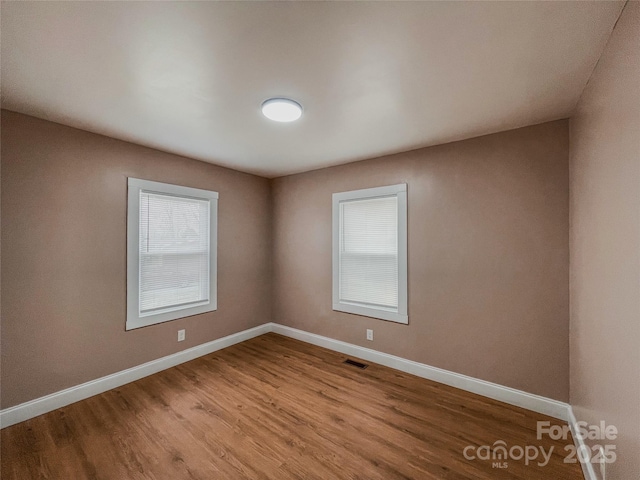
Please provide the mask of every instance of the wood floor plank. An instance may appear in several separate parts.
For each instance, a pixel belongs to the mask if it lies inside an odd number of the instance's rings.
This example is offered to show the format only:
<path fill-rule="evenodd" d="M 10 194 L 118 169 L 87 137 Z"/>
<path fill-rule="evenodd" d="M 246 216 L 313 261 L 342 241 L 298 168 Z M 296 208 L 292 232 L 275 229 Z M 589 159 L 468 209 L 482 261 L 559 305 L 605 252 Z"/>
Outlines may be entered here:
<path fill-rule="evenodd" d="M 572 444 L 572 438 L 562 441 L 535 438 L 537 421 L 560 425 L 555 419 L 375 364 L 362 371 L 344 363 L 344 355 L 271 333 L 211 354 L 5 429 L 0 434 L 0 466 L 3 479 L 155 479 L 159 480 L 206 479 L 365 479 L 369 480 L 430 479 L 582 479 L 580 465 L 565 463 L 565 446 Z M 508 459 L 508 468 L 494 468 L 491 460 L 467 460 L 463 454 L 465 446 L 492 446 L 500 439 L 510 446 L 554 447 L 549 463 L 543 467 L 520 460 Z"/>

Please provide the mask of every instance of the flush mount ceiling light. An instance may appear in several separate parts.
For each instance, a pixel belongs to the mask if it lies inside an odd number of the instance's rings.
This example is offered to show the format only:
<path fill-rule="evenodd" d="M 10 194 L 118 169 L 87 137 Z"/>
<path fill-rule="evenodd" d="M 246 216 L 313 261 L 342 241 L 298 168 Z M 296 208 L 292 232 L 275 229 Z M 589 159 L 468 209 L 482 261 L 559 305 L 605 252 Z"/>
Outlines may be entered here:
<path fill-rule="evenodd" d="M 271 98 L 262 103 L 262 112 L 264 116 L 271 120 L 279 122 L 292 122 L 299 119 L 302 114 L 302 106 L 298 103 L 292 100 L 284 98 Z"/>

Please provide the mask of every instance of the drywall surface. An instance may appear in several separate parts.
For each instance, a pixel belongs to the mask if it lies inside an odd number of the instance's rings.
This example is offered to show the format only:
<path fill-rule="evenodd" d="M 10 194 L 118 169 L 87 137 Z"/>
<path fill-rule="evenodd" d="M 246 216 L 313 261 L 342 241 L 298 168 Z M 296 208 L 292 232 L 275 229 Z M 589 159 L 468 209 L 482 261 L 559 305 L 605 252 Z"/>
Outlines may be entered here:
<path fill-rule="evenodd" d="M 577 420 L 599 425 L 601 421 L 617 427 L 619 434 L 617 440 L 593 440 L 590 444 L 615 445 L 617 461 L 607 466 L 607 480 L 640 478 L 640 56 L 640 3 L 631 0 L 626 6 L 570 122 L 571 260 L 571 355 L 570 398 Z"/>
<path fill-rule="evenodd" d="M 300 329 L 566 402 L 569 394 L 568 177 L 568 121 L 562 120 L 424 149 L 275 179 L 272 183 L 274 213 L 274 321 Z M 408 255 L 409 325 L 332 311 L 332 193 L 400 183 L 408 184 Z M 365 341 L 365 330 L 374 329 L 374 342 Z"/>
<path fill-rule="evenodd" d="M 268 180 L 3 110 L 2 122 L 2 409 L 271 321 L 271 224 L 270 188 Z M 126 242 L 127 176 L 219 191 L 218 248 L 218 307 L 217 311 L 126 332 Z M 187 340 L 177 343 L 177 330 L 185 328 Z"/>

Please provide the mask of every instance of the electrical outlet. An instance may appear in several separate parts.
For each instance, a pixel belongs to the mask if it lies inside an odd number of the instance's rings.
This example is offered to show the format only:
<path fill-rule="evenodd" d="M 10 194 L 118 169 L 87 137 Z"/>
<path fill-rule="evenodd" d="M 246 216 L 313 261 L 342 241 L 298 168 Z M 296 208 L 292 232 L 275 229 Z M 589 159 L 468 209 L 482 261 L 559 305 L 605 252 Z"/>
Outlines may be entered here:
<path fill-rule="evenodd" d="M 366 336 L 367 340 L 372 341 L 373 341 L 373 330 L 371 329 L 367 329 L 366 332 Z"/>
<path fill-rule="evenodd" d="M 185 329 L 182 329 L 178 331 L 178 341 L 184 341 L 185 339 Z"/>

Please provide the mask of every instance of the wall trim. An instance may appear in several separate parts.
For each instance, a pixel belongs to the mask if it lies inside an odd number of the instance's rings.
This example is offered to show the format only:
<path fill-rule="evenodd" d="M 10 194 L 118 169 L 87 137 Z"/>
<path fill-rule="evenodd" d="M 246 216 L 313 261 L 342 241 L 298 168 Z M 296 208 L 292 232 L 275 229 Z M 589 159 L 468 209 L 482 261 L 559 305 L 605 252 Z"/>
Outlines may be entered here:
<path fill-rule="evenodd" d="M 220 338 L 158 359 L 118 372 L 48 395 L 15 406 L 0 410 L 0 428 L 4 428 L 57 409 L 156 373 L 161 371 L 261 335 L 271 331 L 271 325 L 267 323 L 262 325 Z"/>
<path fill-rule="evenodd" d="M 569 412 L 570 406 L 566 403 L 486 381 L 442 369 L 363 347 L 307 332 L 272 322 L 272 331 L 279 334 L 348 355 L 353 356 L 460 389 L 540 413 L 565 421 L 569 421 Z"/>
<path fill-rule="evenodd" d="M 571 406 L 569 406 L 568 413 L 568 422 L 574 442 L 575 447 L 579 452 L 581 448 L 591 451 L 585 443 L 583 438 L 577 436 L 577 421 Z M 590 462 L 580 462 L 585 480 L 599 480 L 599 476 L 595 470 L 594 464 Z"/>
<path fill-rule="evenodd" d="M 42 397 L 5 409 L 0 411 L 0 428 L 4 428 L 118 387 L 183 363 L 264 334 L 272 332 L 308 343 L 379 364 L 427 379 L 550 416 L 568 422 L 573 431 L 575 427 L 575 420 L 570 406 L 566 403 L 442 369 L 367 348 L 270 322 L 167 356 Z M 585 473 L 586 480 L 597 480 L 597 477 L 590 477 Z"/>

